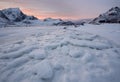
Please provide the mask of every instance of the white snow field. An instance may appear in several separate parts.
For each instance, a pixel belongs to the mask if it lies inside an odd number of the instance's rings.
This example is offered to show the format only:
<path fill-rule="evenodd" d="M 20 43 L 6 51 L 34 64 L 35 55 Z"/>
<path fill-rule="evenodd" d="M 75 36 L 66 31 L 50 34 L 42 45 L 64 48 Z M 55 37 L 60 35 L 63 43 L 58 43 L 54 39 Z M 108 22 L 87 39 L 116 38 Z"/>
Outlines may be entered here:
<path fill-rule="evenodd" d="M 119 44 L 120 39 L 119 34 L 120 36 L 120 25 L 118 24 L 105 24 L 103 25 L 89 25 L 81 26 L 77 28 L 71 26 L 64 29 L 65 28 L 61 26 L 33 27 L 16 27 L 0 28 L 0 82 L 119 82 L 120 80 L 120 42 Z"/>

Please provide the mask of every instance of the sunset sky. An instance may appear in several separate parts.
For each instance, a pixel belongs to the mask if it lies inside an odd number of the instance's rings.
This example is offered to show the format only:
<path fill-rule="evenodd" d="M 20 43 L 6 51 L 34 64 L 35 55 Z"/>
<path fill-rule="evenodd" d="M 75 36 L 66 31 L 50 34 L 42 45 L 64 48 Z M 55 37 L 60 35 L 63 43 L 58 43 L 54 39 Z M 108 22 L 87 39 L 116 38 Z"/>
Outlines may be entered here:
<path fill-rule="evenodd" d="M 105 12 L 112 7 L 119 6 L 120 8 L 119 3 L 120 5 L 120 0 L 0 0 L 0 10 L 5 8 L 9 8 L 18 7 L 25 13 L 29 15 L 33 15 L 41 19 L 49 17 L 55 18 L 70 19 L 77 19 L 92 18 L 97 16 L 101 13 L 104 13 Z"/>

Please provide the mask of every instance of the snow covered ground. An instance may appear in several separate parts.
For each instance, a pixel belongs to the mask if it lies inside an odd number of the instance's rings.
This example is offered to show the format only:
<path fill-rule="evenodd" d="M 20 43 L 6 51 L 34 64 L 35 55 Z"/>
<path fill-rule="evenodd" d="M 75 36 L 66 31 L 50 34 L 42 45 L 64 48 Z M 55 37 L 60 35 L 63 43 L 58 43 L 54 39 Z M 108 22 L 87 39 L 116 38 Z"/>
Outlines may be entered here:
<path fill-rule="evenodd" d="M 87 24 L 89 25 L 82 26 L 80 27 L 84 27 L 80 29 L 80 30 L 94 34 L 96 34 L 106 38 L 110 40 L 115 42 L 115 43 L 120 45 L 120 24 L 105 24 L 97 25 L 93 25 Z"/>
<path fill-rule="evenodd" d="M 77 28 L 71 27 L 67 27 L 65 30 L 64 27 L 53 26 L 41 27 L 22 27 L 14 28 L 16 27 L 10 28 L 0 28 L 0 82 L 119 82 L 120 80 L 120 45 L 119 41 L 120 41 L 119 37 L 120 33 L 120 25 L 118 24 L 106 24 L 104 25 L 89 25 L 81 26 Z"/>

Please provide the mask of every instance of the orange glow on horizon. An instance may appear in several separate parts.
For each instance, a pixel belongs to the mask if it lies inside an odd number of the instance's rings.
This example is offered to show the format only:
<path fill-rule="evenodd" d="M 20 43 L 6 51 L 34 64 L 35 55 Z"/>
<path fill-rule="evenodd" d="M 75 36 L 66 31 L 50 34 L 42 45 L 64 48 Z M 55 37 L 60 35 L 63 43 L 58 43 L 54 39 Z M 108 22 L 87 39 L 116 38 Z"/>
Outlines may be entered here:
<path fill-rule="evenodd" d="M 118 6 L 119 8 L 119 1 L 117 0 L 111 0 L 107 2 L 106 0 L 100 0 L 96 1 L 92 0 L 89 4 L 87 0 L 70 0 L 72 1 L 66 0 L 61 0 L 63 1 L 55 0 L 51 0 L 53 1 L 47 0 L 0 0 L 0 9 L 13 8 L 20 8 L 23 12 L 24 13 L 28 15 L 32 15 L 40 19 L 51 18 L 53 18 L 58 19 L 56 18 L 76 20 L 83 19 L 94 18 L 98 16 L 105 11 L 106 11 L 111 7 Z"/>
<path fill-rule="evenodd" d="M 58 18 L 61 19 L 70 19 L 75 20 L 82 19 L 91 18 L 89 17 L 94 18 L 96 16 L 90 16 L 88 15 L 87 17 L 85 16 L 80 17 L 82 16 L 66 16 L 62 15 L 64 16 L 58 14 L 48 13 L 44 13 L 39 11 L 38 13 L 38 10 L 34 10 L 25 8 L 20 8 L 22 12 L 28 15 L 34 16 L 38 18 L 39 19 L 51 18 L 58 19 Z M 3 9 L 5 8 L 0 7 Z"/>
<path fill-rule="evenodd" d="M 85 16 L 79 17 L 81 16 L 76 16 L 72 17 L 74 16 L 71 16 L 67 17 L 69 16 L 64 16 L 55 14 L 51 14 L 47 13 L 47 14 L 39 11 L 39 12 L 35 10 L 29 9 L 21 9 L 23 12 L 24 13 L 28 15 L 32 15 L 38 18 L 39 19 L 52 18 L 59 19 L 57 18 L 64 19 L 74 19 L 72 20 L 83 19 L 90 18 L 91 17 L 92 18 L 96 16 L 92 16 L 92 17 L 88 15 L 87 17 Z"/>

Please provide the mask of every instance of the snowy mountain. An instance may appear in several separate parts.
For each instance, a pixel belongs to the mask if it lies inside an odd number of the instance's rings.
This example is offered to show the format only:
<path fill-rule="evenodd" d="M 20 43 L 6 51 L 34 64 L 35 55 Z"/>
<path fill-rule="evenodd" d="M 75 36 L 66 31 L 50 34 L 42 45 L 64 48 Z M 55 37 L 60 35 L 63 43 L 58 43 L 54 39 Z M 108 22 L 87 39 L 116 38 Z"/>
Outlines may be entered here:
<path fill-rule="evenodd" d="M 90 23 L 95 23 L 93 24 L 97 23 L 95 24 L 102 23 L 120 23 L 120 8 L 118 7 L 114 7 L 110 9 L 106 12 L 100 15 L 98 15 L 100 16 L 96 18 L 91 21 Z"/>
<path fill-rule="evenodd" d="M 22 12 L 19 8 L 10 8 L 6 9 L 0 10 L 0 25 L 5 26 L 15 25 L 14 26 L 18 25 L 22 26 L 23 25 L 32 25 L 36 24 L 36 21 L 39 22 L 41 21 L 37 18 L 33 16 L 28 16 Z"/>
<path fill-rule="evenodd" d="M 19 8 L 8 8 L 10 9 L 5 9 L 1 11 L 8 20 L 12 22 L 15 21 L 13 22 L 18 22 L 24 20 L 27 16 L 21 12 Z"/>
<path fill-rule="evenodd" d="M 49 26 L 53 25 L 54 26 L 63 26 L 76 25 L 71 21 L 65 21 L 61 19 L 55 19 L 51 18 L 47 18 L 43 20 L 41 24 L 41 25 L 45 25 Z"/>
<path fill-rule="evenodd" d="M 64 22 L 63 21 L 62 19 L 55 19 L 51 18 L 47 18 L 43 20 L 43 24 L 46 25 L 53 25 L 60 22 Z"/>
<path fill-rule="evenodd" d="M 55 21 L 57 23 L 63 21 L 62 19 L 57 19 L 47 18 L 42 21 L 47 22 L 51 22 L 52 20 L 55 24 Z"/>

